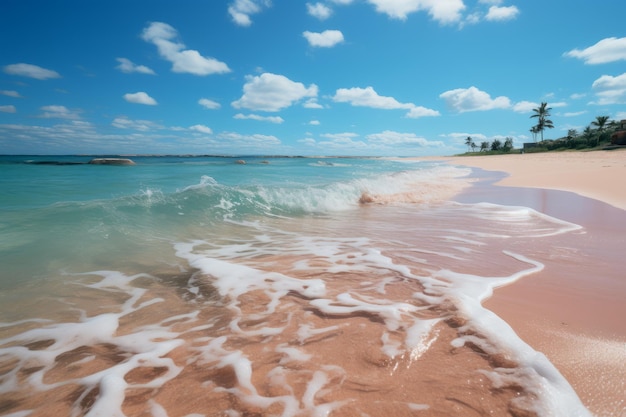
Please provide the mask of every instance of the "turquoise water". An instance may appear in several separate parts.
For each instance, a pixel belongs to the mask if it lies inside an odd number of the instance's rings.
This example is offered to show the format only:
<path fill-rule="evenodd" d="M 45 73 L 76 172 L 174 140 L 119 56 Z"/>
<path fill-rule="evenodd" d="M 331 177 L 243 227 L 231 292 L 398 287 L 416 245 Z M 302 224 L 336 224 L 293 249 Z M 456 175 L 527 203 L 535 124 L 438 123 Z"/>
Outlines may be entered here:
<path fill-rule="evenodd" d="M 455 203 L 454 196 L 471 185 L 470 169 L 432 162 L 371 158 L 135 157 L 133 166 L 89 165 L 90 157 L 0 157 L 0 415 L 36 415 L 110 416 L 225 415 L 337 416 L 370 414 L 403 416 L 430 409 L 443 415 L 453 411 L 449 404 L 469 404 L 479 398 L 490 398 L 485 415 L 515 407 L 547 415 L 589 415 L 569 385 L 547 359 L 524 343 L 504 321 L 480 305 L 496 288 L 542 270 L 543 264 L 532 257 L 548 247 L 552 237 L 577 233 L 580 227 L 522 207 Z M 489 358 L 506 358 L 516 365 L 504 369 L 491 365 Z M 495 395 L 501 391 L 518 393 L 510 398 Z"/>
<path fill-rule="evenodd" d="M 362 193 L 366 191 L 385 193 L 406 189 L 419 171 L 430 165 L 379 159 L 340 159 L 236 157 L 134 157 L 135 166 L 88 165 L 89 157 L 69 156 L 55 157 L 14 156 L 0 158 L 2 174 L 0 181 L 0 261 L 5 267 L 0 279 L 0 288 L 44 276 L 50 268 L 72 268 L 76 261 L 91 258 L 105 258 L 108 262 L 129 258 L 150 248 L 167 251 L 172 242 L 212 234 L 226 222 L 282 216 L 321 215 L 355 209 Z M 236 163 L 244 158 L 246 165 Z"/>

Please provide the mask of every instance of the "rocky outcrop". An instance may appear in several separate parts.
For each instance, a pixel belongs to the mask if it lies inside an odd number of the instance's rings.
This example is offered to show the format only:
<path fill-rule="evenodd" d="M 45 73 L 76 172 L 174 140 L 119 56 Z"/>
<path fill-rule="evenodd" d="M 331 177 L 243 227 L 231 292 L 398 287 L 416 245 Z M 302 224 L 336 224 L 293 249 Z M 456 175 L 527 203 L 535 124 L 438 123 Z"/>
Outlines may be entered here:
<path fill-rule="evenodd" d="M 135 162 L 130 159 L 124 158 L 95 158 L 91 160 L 90 159 L 89 164 L 102 165 L 135 165 Z"/>

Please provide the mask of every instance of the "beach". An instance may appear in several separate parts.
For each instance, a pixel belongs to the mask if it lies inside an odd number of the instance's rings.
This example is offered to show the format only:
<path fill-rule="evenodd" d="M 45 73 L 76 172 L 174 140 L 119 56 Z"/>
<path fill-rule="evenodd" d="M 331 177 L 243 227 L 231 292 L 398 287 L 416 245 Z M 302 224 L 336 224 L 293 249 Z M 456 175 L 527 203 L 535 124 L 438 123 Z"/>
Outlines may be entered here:
<path fill-rule="evenodd" d="M 545 270 L 508 286 L 496 290 L 494 296 L 485 302 L 485 306 L 506 320 L 524 340 L 548 357 L 570 382 L 586 406 L 596 415 L 622 415 L 626 410 L 625 388 L 626 362 L 626 290 L 623 251 L 626 234 L 626 189 L 621 179 L 626 177 L 626 150 L 608 151 L 547 153 L 441 158 L 449 163 L 482 169 L 476 176 L 488 179 L 486 185 L 459 197 L 460 201 L 473 202 L 484 199 L 502 204 L 513 204 L 532 207 L 541 212 L 582 225 L 586 234 L 576 241 L 579 262 L 572 262 L 572 257 L 563 257 L 560 253 L 572 244 L 572 235 L 561 247 L 556 246 L 540 260 L 546 264 Z"/>
<path fill-rule="evenodd" d="M 239 157 L 133 156 L 134 166 L 92 165 L 81 156 L 2 158 L 0 252 L 0 414 L 15 416 L 244 416 L 373 416 L 440 417 L 449 415 L 530 417 L 535 416 L 621 417 L 623 413 L 623 283 L 620 246 L 625 235 L 623 209 L 566 191 L 493 185 L 507 177 L 505 173 L 468 167 L 473 158 L 417 160 L 378 158 L 291 158 Z"/>

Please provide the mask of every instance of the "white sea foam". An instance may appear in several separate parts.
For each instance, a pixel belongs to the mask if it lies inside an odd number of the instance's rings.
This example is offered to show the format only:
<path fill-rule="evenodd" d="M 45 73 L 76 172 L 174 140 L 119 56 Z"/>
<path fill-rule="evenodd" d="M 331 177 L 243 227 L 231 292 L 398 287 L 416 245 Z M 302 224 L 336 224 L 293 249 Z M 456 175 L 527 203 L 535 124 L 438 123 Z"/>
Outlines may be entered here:
<path fill-rule="evenodd" d="M 519 385 L 524 390 L 512 405 L 545 416 L 589 416 L 567 381 L 544 356 L 523 342 L 508 324 L 480 304 L 498 288 L 542 270 L 543 264 L 508 248 L 516 244 L 577 231 L 579 227 L 524 208 L 511 208 L 487 204 L 469 205 L 447 203 L 425 210 L 405 202 L 436 202 L 441 195 L 466 184 L 463 170 L 442 167 L 423 173 L 409 172 L 298 190 L 281 187 L 225 187 L 208 177 L 178 192 L 186 198 L 220 189 L 210 208 L 232 215 L 243 203 L 271 211 L 280 206 L 311 212 L 336 213 L 334 218 L 299 217 L 292 221 L 270 217 L 231 219 L 215 237 L 211 229 L 198 226 L 198 235 L 206 234 L 206 239 L 174 239 L 173 250 L 180 263 L 179 275 L 189 274 L 189 280 L 172 288 L 150 275 L 98 270 L 84 274 L 66 276 L 69 282 L 78 281 L 95 299 L 109 302 L 87 307 L 77 301 L 75 318 L 28 319 L 0 325 L 11 332 L 0 343 L 0 361 L 13 364 L 0 378 L 0 393 L 43 392 L 69 385 L 85 387 L 70 406 L 74 415 L 121 416 L 130 391 L 141 389 L 163 391 L 180 382 L 171 392 L 188 389 L 200 397 L 226 395 L 237 400 L 219 411 L 228 416 L 244 416 L 246 407 L 282 416 L 328 416 L 344 407 L 359 407 L 351 395 L 371 376 L 353 374 L 380 366 L 391 376 L 410 371 L 442 342 L 441 333 L 450 330 L 446 321 L 459 318 L 456 336 L 444 351 L 474 346 L 486 355 L 504 355 L 514 366 L 481 369 L 494 389 Z M 74 367 L 86 370 L 100 359 L 97 349 L 113 350 L 119 360 L 86 373 L 49 381 L 63 357 Z M 388 402 L 415 413 L 432 408 L 431 399 L 408 390 L 403 401 L 391 397 Z M 142 411 L 160 417 L 170 415 L 164 398 L 150 398 Z M 326 351 L 324 341 L 349 339 L 354 353 Z M 480 275 L 481 263 L 488 261 L 507 271 L 498 276 Z M 380 204 L 358 210 L 358 199 L 366 191 Z M 358 368 L 346 362 L 363 353 L 369 365 Z M 143 370 L 159 370 L 135 381 L 128 376 Z M 382 203 L 399 206 L 383 213 Z M 187 417 L 208 414 L 198 408 Z M 28 416 L 29 410 L 20 410 L 12 414 Z M 473 223 L 466 228 L 458 218 Z M 467 273 L 469 265 L 478 273 Z M 156 195 L 145 195 L 152 202 Z"/>

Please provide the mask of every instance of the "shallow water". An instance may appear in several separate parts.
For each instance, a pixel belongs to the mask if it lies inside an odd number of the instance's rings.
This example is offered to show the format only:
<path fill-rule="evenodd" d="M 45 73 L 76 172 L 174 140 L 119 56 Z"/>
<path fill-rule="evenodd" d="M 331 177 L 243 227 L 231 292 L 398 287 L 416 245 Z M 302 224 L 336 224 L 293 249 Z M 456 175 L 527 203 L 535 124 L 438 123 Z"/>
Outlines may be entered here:
<path fill-rule="evenodd" d="M 544 264 L 528 256 L 528 248 L 549 248 L 553 239 L 585 232 L 581 227 L 523 207 L 455 203 L 450 199 L 470 183 L 469 170 L 431 164 L 369 159 L 249 159 L 244 167 L 224 158 L 148 158 L 131 167 L 17 164 L 14 159 L 3 165 L 2 194 L 11 197 L 4 203 L 0 252 L 2 264 L 0 306 L 0 415 L 145 416 L 281 416 L 441 415 L 589 416 L 568 382 L 546 358 L 522 341 L 508 324 L 480 304 L 497 288 L 541 271 Z M 366 192 L 368 204 L 358 203 Z"/>

